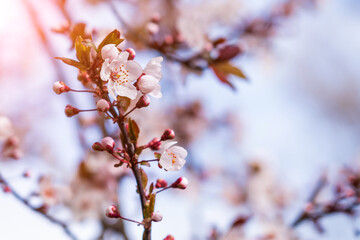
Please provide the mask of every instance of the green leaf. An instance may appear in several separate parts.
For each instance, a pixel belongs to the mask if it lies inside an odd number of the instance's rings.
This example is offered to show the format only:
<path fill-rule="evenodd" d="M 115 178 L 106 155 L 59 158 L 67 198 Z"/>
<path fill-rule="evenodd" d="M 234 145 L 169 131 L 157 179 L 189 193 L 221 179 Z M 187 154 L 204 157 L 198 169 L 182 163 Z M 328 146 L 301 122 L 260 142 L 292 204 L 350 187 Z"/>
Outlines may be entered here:
<path fill-rule="evenodd" d="M 61 60 L 66 64 L 73 66 L 79 69 L 84 69 L 84 67 L 80 62 L 67 58 L 59 57 L 55 57 L 55 59 L 57 59 Z"/>
<path fill-rule="evenodd" d="M 129 128 L 129 137 L 132 143 L 136 143 L 138 138 L 139 134 L 140 131 L 138 126 L 136 122 L 133 120 L 129 118 L 128 122 Z"/>
<path fill-rule="evenodd" d="M 145 171 L 141 168 L 138 170 L 140 170 L 140 174 L 142 183 L 143 185 L 143 189 L 145 189 L 147 185 L 148 181 L 148 177 Z"/>
<path fill-rule="evenodd" d="M 161 158 L 161 154 L 157 152 L 154 153 L 155 158 L 160 159 Z"/>
<path fill-rule="evenodd" d="M 109 44 L 113 44 L 117 45 L 121 43 L 124 39 L 120 39 L 120 33 L 119 31 L 115 29 L 115 30 L 108 34 L 104 39 L 99 45 L 97 51 L 97 52 L 101 52 L 102 48 L 106 45 Z"/>

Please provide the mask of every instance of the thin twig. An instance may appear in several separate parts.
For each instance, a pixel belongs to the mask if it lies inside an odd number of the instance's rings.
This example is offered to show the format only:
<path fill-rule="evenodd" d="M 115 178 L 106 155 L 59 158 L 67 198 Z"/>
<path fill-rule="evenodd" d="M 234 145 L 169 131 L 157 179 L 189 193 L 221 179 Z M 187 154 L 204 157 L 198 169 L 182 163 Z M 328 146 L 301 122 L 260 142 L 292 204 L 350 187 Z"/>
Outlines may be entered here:
<path fill-rule="evenodd" d="M 313 203 L 320 192 L 327 183 L 327 178 L 325 174 L 323 174 L 317 183 L 314 189 L 310 195 L 307 202 L 309 203 Z M 307 219 L 308 214 L 306 212 L 304 208 L 301 213 L 298 216 L 293 222 L 291 225 L 293 228 L 300 224 L 300 223 L 306 219 Z"/>
<path fill-rule="evenodd" d="M 0 183 L 2 183 L 9 187 L 11 189 L 11 193 L 15 198 L 21 202 L 27 207 L 35 212 L 40 214 L 41 215 L 46 218 L 53 223 L 58 225 L 63 228 L 64 232 L 73 240 L 77 240 L 77 237 L 72 233 L 67 225 L 63 222 L 43 212 L 42 212 L 37 208 L 31 205 L 30 204 L 27 200 L 20 196 L 21 195 L 12 188 L 10 186 L 6 179 L 0 174 Z"/>

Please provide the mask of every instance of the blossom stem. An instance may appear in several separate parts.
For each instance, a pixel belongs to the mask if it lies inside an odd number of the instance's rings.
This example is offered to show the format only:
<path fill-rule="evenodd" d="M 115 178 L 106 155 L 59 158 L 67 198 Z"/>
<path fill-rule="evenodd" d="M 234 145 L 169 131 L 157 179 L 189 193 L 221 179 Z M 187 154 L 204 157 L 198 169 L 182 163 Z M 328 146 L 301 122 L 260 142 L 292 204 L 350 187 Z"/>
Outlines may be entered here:
<path fill-rule="evenodd" d="M 128 112 L 122 116 L 122 120 L 123 119 L 136 109 L 138 107 L 135 107 Z"/>
<path fill-rule="evenodd" d="M 79 112 L 86 112 L 95 111 L 99 111 L 96 109 L 87 109 L 85 110 L 79 110 Z"/>
<path fill-rule="evenodd" d="M 21 202 L 30 209 L 40 214 L 46 218 L 53 223 L 58 225 L 62 227 L 65 233 L 73 240 L 77 240 L 77 237 L 71 232 L 69 228 L 65 223 L 61 221 L 56 219 L 48 214 L 41 211 L 37 208 L 31 205 L 30 205 L 29 201 L 20 196 L 13 188 L 11 188 L 6 179 L 0 174 L 0 183 L 2 183 L 7 186 L 11 189 L 10 193 L 18 200 Z"/>
<path fill-rule="evenodd" d="M 170 188 L 172 188 L 171 184 L 170 186 L 164 188 L 156 192 L 157 195 L 159 193 Z"/>
<path fill-rule="evenodd" d="M 117 156 L 116 154 L 112 153 L 112 157 L 113 155 L 114 157 L 122 162 L 127 163 L 129 164 L 130 162 Z"/>
<path fill-rule="evenodd" d="M 84 92 L 89 93 L 97 94 L 97 92 L 92 90 L 78 90 L 70 89 L 70 91 L 75 92 L 79 92 L 80 93 Z"/>
<path fill-rule="evenodd" d="M 147 162 L 153 162 L 157 161 L 158 163 L 159 159 L 153 159 L 151 160 L 143 160 L 136 163 L 139 164 Z"/>
<path fill-rule="evenodd" d="M 121 219 L 131 222 L 136 223 L 139 225 L 142 225 L 142 223 L 135 220 L 130 219 L 120 216 Z"/>

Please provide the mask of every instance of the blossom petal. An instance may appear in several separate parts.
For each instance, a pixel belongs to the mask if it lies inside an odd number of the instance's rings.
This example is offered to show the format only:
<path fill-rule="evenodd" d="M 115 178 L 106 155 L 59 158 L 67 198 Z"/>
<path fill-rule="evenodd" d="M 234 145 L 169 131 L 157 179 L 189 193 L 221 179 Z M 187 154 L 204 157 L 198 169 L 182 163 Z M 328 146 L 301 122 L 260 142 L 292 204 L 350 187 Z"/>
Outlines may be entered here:
<path fill-rule="evenodd" d="M 158 84 L 158 80 L 152 76 L 148 75 L 144 75 L 138 80 L 137 85 L 142 93 L 145 94 L 151 93 L 157 86 Z"/>
<path fill-rule="evenodd" d="M 131 60 L 124 63 L 125 70 L 126 69 L 128 72 L 128 79 L 130 82 L 134 82 L 135 81 L 141 76 L 142 72 L 142 68 L 139 63 Z"/>
<path fill-rule="evenodd" d="M 161 77 L 162 77 L 161 68 L 161 62 L 163 61 L 163 57 L 159 56 L 160 57 L 152 58 L 146 66 L 144 70 L 144 72 L 146 75 L 150 75 L 154 77 L 160 81 Z"/>
<path fill-rule="evenodd" d="M 116 47 L 115 44 L 107 44 L 109 45 L 105 45 L 101 50 L 101 55 L 104 60 L 109 59 L 109 62 L 111 62 L 119 55 L 119 51 Z"/>
<path fill-rule="evenodd" d="M 187 154 L 187 150 L 182 147 L 178 146 L 172 146 L 169 150 L 179 157 L 179 158 L 184 159 L 185 159 L 188 153 Z"/>
<path fill-rule="evenodd" d="M 135 86 L 129 83 L 130 84 L 115 85 L 115 90 L 118 95 L 130 98 L 131 99 L 135 99 L 138 93 L 138 92 Z"/>
<path fill-rule="evenodd" d="M 115 86 L 115 85 L 114 81 L 110 80 L 108 83 L 108 87 L 107 85 L 108 91 L 110 95 L 113 99 L 116 99 Z"/>
<path fill-rule="evenodd" d="M 104 81 L 108 81 L 110 77 L 112 69 L 110 68 L 109 59 L 106 59 L 103 64 L 100 72 L 100 78 Z"/>
<path fill-rule="evenodd" d="M 129 56 L 129 53 L 126 51 L 121 52 L 117 57 L 116 60 L 121 62 L 123 63 L 127 61 Z"/>
<path fill-rule="evenodd" d="M 177 171 L 179 170 L 185 165 L 186 161 L 185 159 L 179 158 L 174 164 L 172 167 L 173 168 L 169 171 Z"/>
<path fill-rule="evenodd" d="M 164 150 L 168 149 L 172 146 L 178 143 L 176 142 L 178 141 L 168 141 L 164 143 L 163 148 Z"/>
<path fill-rule="evenodd" d="M 161 90 L 161 86 L 158 84 L 157 84 L 154 89 L 151 93 L 148 94 L 151 96 L 157 98 L 161 98 L 162 96 Z"/>

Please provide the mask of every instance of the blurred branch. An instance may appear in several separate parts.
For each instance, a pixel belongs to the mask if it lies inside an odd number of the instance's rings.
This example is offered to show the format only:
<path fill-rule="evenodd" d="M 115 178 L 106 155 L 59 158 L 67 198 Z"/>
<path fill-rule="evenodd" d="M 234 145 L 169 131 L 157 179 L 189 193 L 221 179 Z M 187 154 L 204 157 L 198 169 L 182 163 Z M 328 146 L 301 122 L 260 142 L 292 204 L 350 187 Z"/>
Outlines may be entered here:
<path fill-rule="evenodd" d="M 58 220 L 44 212 L 44 210 L 42 207 L 38 208 L 35 207 L 29 204 L 28 200 L 27 200 L 20 196 L 19 192 L 18 194 L 13 188 L 12 189 L 6 179 L 0 174 L 0 182 L 10 189 L 9 194 L 10 192 L 13 196 L 27 207 L 37 213 L 41 215 L 53 223 L 58 225 L 63 228 L 64 232 L 73 240 L 77 240 L 77 239 L 74 234 L 70 231 L 69 227 L 63 222 L 59 220 Z"/>
<path fill-rule="evenodd" d="M 24 3 L 29 13 L 31 20 L 32 23 L 35 29 L 39 36 L 43 46 L 44 46 L 46 54 L 47 54 L 54 68 L 58 81 L 63 81 L 61 82 L 67 83 L 66 77 L 65 76 L 60 66 L 60 63 L 54 59 L 56 55 L 54 50 L 50 43 L 42 26 L 39 19 L 37 18 L 37 14 L 34 8 L 30 3 L 28 0 L 23 0 Z M 81 132 L 80 130 L 81 128 L 80 120 L 77 116 L 77 123 L 79 127 L 79 131 L 78 131 L 80 142 L 83 147 L 83 148 L 87 149 L 88 147 L 85 142 Z M 75 100 L 72 96 L 71 94 L 66 94 L 67 101 L 72 105 L 75 105 Z M 69 15 L 66 19 L 70 19 Z"/>
<path fill-rule="evenodd" d="M 327 183 L 327 178 L 325 174 L 324 173 L 318 181 L 314 189 L 310 195 L 308 201 L 306 202 L 313 204 L 314 204 L 316 198 L 320 192 Z M 308 213 L 305 208 L 303 210 L 293 222 L 291 225 L 293 228 L 300 224 L 300 223 L 308 218 Z"/>

